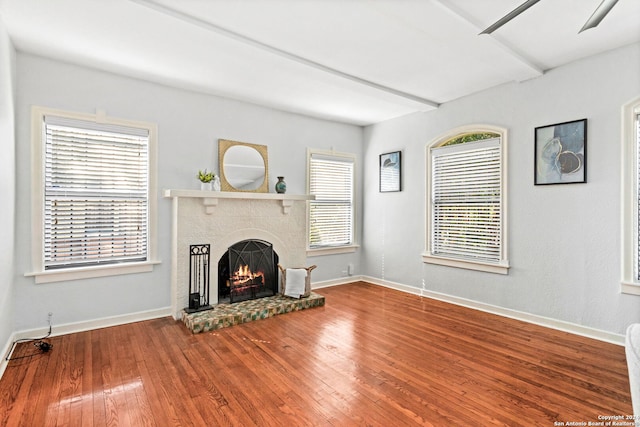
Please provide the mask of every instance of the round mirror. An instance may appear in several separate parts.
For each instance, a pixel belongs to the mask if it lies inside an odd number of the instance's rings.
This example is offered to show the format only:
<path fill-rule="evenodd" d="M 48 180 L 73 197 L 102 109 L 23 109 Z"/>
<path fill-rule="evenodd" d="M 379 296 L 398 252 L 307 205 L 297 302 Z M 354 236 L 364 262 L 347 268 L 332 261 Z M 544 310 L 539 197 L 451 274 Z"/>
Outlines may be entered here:
<path fill-rule="evenodd" d="M 236 189 L 249 191 L 258 189 L 264 181 L 265 171 L 264 162 L 261 155 L 253 148 L 247 146 L 237 145 L 229 148 L 225 153 L 223 165 L 225 175 L 228 183 Z"/>
<path fill-rule="evenodd" d="M 267 161 L 266 146 L 257 145 L 225 140 L 219 140 L 220 169 L 222 189 L 228 191 L 261 192 L 266 192 L 268 189 L 267 176 Z"/>

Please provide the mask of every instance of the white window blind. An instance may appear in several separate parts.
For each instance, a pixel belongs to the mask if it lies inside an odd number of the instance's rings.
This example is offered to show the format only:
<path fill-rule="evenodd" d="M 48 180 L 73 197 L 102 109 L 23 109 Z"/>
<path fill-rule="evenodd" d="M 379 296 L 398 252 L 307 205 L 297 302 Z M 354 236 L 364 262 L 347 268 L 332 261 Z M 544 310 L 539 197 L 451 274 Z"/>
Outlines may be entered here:
<path fill-rule="evenodd" d="M 149 181 L 148 129 L 144 129 L 51 116 L 45 116 L 43 129 L 45 146 L 44 269 L 52 269 L 147 260 L 149 219 L 148 189 Z"/>
<path fill-rule="evenodd" d="M 432 202 L 431 249 L 432 255 L 496 263 L 500 262 L 502 254 L 501 232 L 502 228 L 501 201 L 501 150 L 499 137 L 486 140 L 436 148 L 432 149 L 432 169 L 431 190 Z"/>
<path fill-rule="evenodd" d="M 315 200 L 310 202 L 309 221 L 309 244 L 310 248 L 341 246 L 353 244 L 354 163 L 353 158 L 348 157 L 328 156 L 312 153 L 310 158 L 309 169 L 309 193 L 316 196 Z"/>

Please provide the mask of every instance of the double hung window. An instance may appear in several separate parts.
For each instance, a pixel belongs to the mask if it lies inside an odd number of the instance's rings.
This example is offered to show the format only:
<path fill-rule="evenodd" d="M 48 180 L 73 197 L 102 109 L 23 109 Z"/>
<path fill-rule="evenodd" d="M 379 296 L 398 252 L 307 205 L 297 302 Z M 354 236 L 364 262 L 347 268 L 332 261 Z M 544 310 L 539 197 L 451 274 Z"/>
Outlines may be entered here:
<path fill-rule="evenodd" d="M 155 146 L 155 129 L 152 125 L 79 115 L 36 108 L 34 112 L 34 145 L 38 144 L 38 169 L 34 174 L 38 197 L 34 207 L 34 219 L 41 233 L 37 241 L 37 254 L 34 260 L 36 277 L 39 271 L 45 272 L 83 270 L 94 268 L 107 266 L 116 267 L 149 262 L 152 258 L 151 252 L 152 202 L 150 197 L 152 152 Z"/>
<path fill-rule="evenodd" d="M 323 250 L 353 248 L 354 242 L 354 208 L 355 192 L 354 188 L 355 160 L 353 155 L 318 152 L 310 152 L 308 160 L 308 187 L 309 194 L 314 195 L 316 199 L 309 202 L 309 233 L 308 244 L 310 250 Z"/>

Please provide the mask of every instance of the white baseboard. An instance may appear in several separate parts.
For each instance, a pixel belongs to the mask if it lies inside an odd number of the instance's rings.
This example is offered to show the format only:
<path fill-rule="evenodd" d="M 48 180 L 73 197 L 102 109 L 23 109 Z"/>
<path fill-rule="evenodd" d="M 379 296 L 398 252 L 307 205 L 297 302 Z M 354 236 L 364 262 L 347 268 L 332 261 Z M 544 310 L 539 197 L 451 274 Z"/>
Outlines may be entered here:
<path fill-rule="evenodd" d="M 0 362 L 0 378 L 2 378 L 2 376 L 7 366 L 8 362 L 7 360 L 6 360 L 9 355 L 9 351 L 11 351 L 11 348 L 16 339 L 15 337 L 16 333 L 13 333 L 9 338 L 9 339 L 4 346 L 1 353 L 2 357 L 2 359 Z"/>
<path fill-rule="evenodd" d="M 350 283 L 363 280 L 363 276 L 349 276 L 347 277 L 318 282 L 312 282 L 311 286 L 312 290 L 318 289 Z"/>
<path fill-rule="evenodd" d="M 171 307 L 163 308 L 110 317 L 59 325 L 53 324 L 51 337 L 57 336 L 114 326 L 141 321 L 164 317 L 171 315 Z M 2 359 L 0 363 L 0 379 L 6 368 L 8 353 L 16 340 L 25 339 L 38 339 L 47 335 L 49 328 L 47 327 L 16 332 L 11 335 L 9 342 L 6 343 L 2 353 Z"/>
<path fill-rule="evenodd" d="M 317 287 L 315 283 L 312 286 L 313 289 L 353 282 L 358 280 L 416 295 L 433 299 L 517 320 L 598 340 L 618 345 L 624 346 L 625 340 L 625 336 L 621 334 L 617 334 L 569 322 L 510 309 L 450 295 L 418 288 L 399 283 L 367 276 L 356 276 L 334 281 L 320 282 Z"/>
<path fill-rule="evenodd" d="M 171 307 L 163 308 L 109 317 L 59 325 L 53 325 L 51 336 L 57 336 L 114 326 L 141 321 L 164 317 L 171 315 Z M 38 337 L 46 335 L 48 331 L 48 327 L 16 332 L 16 339 L 23 339 L 33 337 Z"/>

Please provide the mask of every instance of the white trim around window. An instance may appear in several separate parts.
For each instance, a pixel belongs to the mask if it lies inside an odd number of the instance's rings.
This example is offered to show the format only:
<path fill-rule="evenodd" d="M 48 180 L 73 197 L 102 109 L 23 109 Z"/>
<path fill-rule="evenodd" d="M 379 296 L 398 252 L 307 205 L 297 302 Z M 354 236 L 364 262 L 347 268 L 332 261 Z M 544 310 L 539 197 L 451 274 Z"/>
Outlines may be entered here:
<path fill-rule="evenodd" d="M 36 106 L 31 109 L 31 149 L 32 153 L 31 166 L 31 197 L 32 271 L 25 273 L 25 276 L 34 277 L 36 283 L 45 283 L 146 272 L 152 271 L 154 265 L 160 263 L 157 259 L 157 188 L 156 180 L 157 170 L 157 128 L 156 124 L 108 117 L 104 112 L 100 111 L 96 114 L 75 113 Z M 146 251 L 144 259 L 95 265 L 84 265 L 74 264 L 69 267 L 45 268 L 45 261 L 45 151 L 44 132 L 46 128 L 45 121 L 47 117 L 70 122 L 84 122 L 97 127 L 118 127 L 143 130 L 148 137 L 148 178 L 146 199 L 148 212 L 147 218 Z"/>
<path fill-rule="evenodd" d="M 640 295 L 640 210 L 639 206 L 640 176 L 640 96 L 622 107 L 622 139 L 621 160 L 622 180 L 621 184 L 622 212 L 622 267 L 621 293 Z"/>
<path fill-rule="evenodd" d="M 426 249 L 422 259 L 424 263 L 467 269 L 500 274 L 508 274 L 509 266 L 507 245 L 508 241 L 507 234 L 507 168 L 505 159 L 507 158 L 507 129 L 486 125 L 470 125 L 457 128 L 432 140 L 426 147 Z M 474 253 L 476 249 L 461 247 L 452 249 L 453 252 L 447 250 L 440 252 L 434 241 L 434 221 L 436 197 L 433 188 L 434 173 L 439 173 L 434 167 L 434 157 L 438 156 L 438 151 L 450 154 L 457 158 L 461 156 L 466 159 L 461 161 L 472 161 L 476 155 L 465 156 L 465 152 L 480 151 L 489 156 L 498 156 L 491 167 L 495 176 L 493 186 L 497 185 L 494 190 L 499 192 L 498 199 L 490 201 L 499 212 L 499 217 L 492 219 L 491 233 L 499 238 L 495 248 L 491 248 L 492 253 Z M 501 136 L 490 140 L 471 142 L 448 147 L 443 151 L 442 144 L 455 137 L 472 133 L 495 133 Z M 468 166 L 448 170 L 457 175 L 452 178 L 454 193 L 460 182 L 468 173 L 464 171 Z M 458 233 L 454 224 L 447 225 L 446 218 L 441 218 L 445 227 L 453 227 L 454 234 Z M 488 194 L 494 192 L 486 189 L 480 192 Z M 489 241 L 487 236 L 481 236 L 485 242 Z M 472 181 L 473 185 L 477 187 L 477 181 Z M 479 164 L 472 167 L 485 167 Z M 453 236 L 452 241 L 458 238 Z M 451 161 L 457 161 L 454 157 Z M 482 199 L 486 201 L 483 195 Z M 495 209 L 490 207 L 486 209 Z"/>

